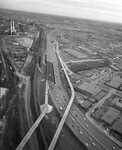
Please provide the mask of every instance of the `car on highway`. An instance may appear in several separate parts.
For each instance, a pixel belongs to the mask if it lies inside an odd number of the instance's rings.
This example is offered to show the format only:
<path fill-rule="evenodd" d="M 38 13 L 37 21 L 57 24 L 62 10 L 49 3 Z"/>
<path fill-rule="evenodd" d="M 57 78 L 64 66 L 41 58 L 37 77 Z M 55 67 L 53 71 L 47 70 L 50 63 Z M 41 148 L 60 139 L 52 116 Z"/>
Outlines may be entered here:
<path fill-rule="evenodd" d="M 81 130 L 80 129 L 80 134 L 83 134 Z"/>
<path fill-rule="evenodd" d="M 86 120 L 86 118 L 83 118 L 83 120 Z"/>
<path fill-rule="evenodd" d="M 62 111 L 63 109 L 60 105 L 59 109 Z"/>
<path fill-rule="evenodd" d="M 94 145 L 95 147 L 95 143 L 91 143 Z"/>

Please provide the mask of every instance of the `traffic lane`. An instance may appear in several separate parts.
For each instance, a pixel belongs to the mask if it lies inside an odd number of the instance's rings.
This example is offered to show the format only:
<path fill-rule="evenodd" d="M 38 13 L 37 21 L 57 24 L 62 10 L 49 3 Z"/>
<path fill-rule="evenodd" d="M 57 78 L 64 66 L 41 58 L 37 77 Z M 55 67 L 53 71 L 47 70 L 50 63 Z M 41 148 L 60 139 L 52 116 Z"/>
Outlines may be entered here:
<path fill-rule="evenodd" d="M 78 129 L 77 126 L 79 126 L 75 124 L 77 124 L 77 122 L 74 124 L 71 116 L 69 114 L 66 120 L 66 123 L 67 125 L 78 139 L 79 141 L 80 139 L 80 143 L 82 140 L 82 142 L 86 147 L 90 146 L 90 144 L 87 137 L 85 132 L 83 131 L 85 130 L 81 130 L 83 129 L 79 127 Z M 88 145 L 86 145 L 87 142 Z"/>
<path fill-rule="evenodd" d="M 54 104 L 56 108 L 62 117 L 63 113 L 64 115 L 64 110 L 66 109 L 63 109 L 64 105 L 63 101 L 61 100 L 63 99 L 60 99 L 58 94 L 55 88 L 55 87 L 56 86 L 51 83 L 49 83 L 49 87 L 50 95 Z M 58 106 L 58 104 L 59 104 L 59 105 Z"/>
<path fill-rule="evenodd" d="M 55 89 L 55 85 L 54 84 L 52 91 L 51 89 L 51 94 L 53 98 L 53 103 L 54 101 L 55 106 L 59 112 L 61 116 L 63 115 L 64 111 L 66 108 L 66 104 L 64 100 L 60 95 L 61 94 L 59 94 L 57 89 Z M 100 143 L 98 145 L 98 141 L 97 144 L 93 139 L 92 141 L 92 146 L 95 146 L 93 144 L 95 144 L 97 149 L 98 149 L 98 147 L 103 150 L 103 147 L 101 148 Z M 84 129 L 81 125 L 80 123 L 77 127 L 74 122 L 74 125 L 72 126 L 74 126 L 78 129 L 80 127 L 82 127 L 84 131 L 85 130 L 88 128 Z M 69 117 L 73 118 L 72 119 L 72 124 L 75 120 L 76 121 L 75 119 L 77 117 L 73 115 Z M 89 133 L 88 135 L 88 130 L 87 132 L 87 137 L 90 137 Z M 87 139 L 87 143 L 89 143 L 89 139 Z M 72 109 L 70 112 L 74 111 L 73 110 L 73 106 Z M 71 127 L 71 130 L 74 130 L 76 128 L 72 129 Z M 75 132 L 76 136 L 77 136 L 77 135 Z M 83 119 L 82 121 L 84 121 Z"/>
<path fill-rule="evenodd" d="M 53 44 L 49 44 L 49 48 L 47 52 L 47 61 L 51 62 L 52 63 L 53 63 L 54 76 L 55 82 L 56 83 L 59 85 L 63 84 L 62 83 L 60 79 L 60 75 L 58 67 L 58 64 L 56 56 L 54 49 L 54 45 Z M 49 75 L 53 77 L 53 73 L 52 75 Z"/>
<path fill-rule="evenodd" d="M 51 82 L 55 83 L 55 79 L 54 70 L 53 63 L 52 63 L 48 61 L 47 62 L 47 80 L 49 80 Z"/>
<path fill-rule="evenodd" d="M 53 97 L 55 98 L 53 99 L 58 99 L 58 101 L 59 103 L 59 108 L 58 109 L 62 108 L 61 107 L 62 99 L 61 97 L 59 98 L 59 95 L 58 94 Z M 61 100 L 59 100 L 60 99 L 61 98 Z M 58 102 L 57 104 L 58 106 Z M 58 98 L 57 96 L 58 95 Z M 54 101 L 54 103 L 55 103 L 55 102 Z"/>
<path fill-rule="evenodd" d="M 106 150 L 106 146 L 105 148 L 103 144 L 99 142 L 99 139 L 93 138 L 93 133 L 92 135 L 88 129 L 88 127 L 84 122 L 84 121 L 83 119 L 81 123 L 81 119 L 80 121 L 76 119 L 79 114 L 75 113 L 72 112 L 72 115 L 71 113 L 71 111 L 69 115 L 71 115 L 72 118 L 73 121 L 74 119 L 74 124 L 78 126 L 76 127 L 79 128 L 79 127 L 83 129 L 82 130 L 86 133 L 87 138 L 88 136 L 88 141 L 91 143 L 94 148 L 92 149 L 100 150 L 104 150 L 105 149 Z"/>
<path fill-rule="evenodd" d="M 94 128 L 91 128 L 89 124 L 88 125 L 88 121 L 87 123 L 85 119 L 84 121 L 84 116 L 80 111 L 79 109 L 78 111 L 78 109 L 75 105 L 71 108 L 73 108 L 74 111 L 75 109 L 75 113 L 73 113 L 72 109 L 71 112 L 72 110 L 72 114 L 74 114 L 74 116 L 79 123 L 80 125 L 82 122 L 82 126 L 84 126 L 85 130 L 86 130 L 90 133 L 92 134 L 90 134 L 92 138 L 96 140 L 98 143 L 98 138 L 99 140 L 99 142 L 106 147 L 107 150 L 108 145 L 109 144 L 105 142 L 104 144 L 105 137 L 104 139 L 101 135 L 102 134 L 97 132 L 99 131 L 95 132 L 97 131 L 92 129 Z"/>
<path fill-rule="evenodd" d="M 45 100 L 45 82 L 47 82 L 43 79 L 42 81 L 41 79 L 41 82 L 39 86 L 38 93 L 39 97 L 38 95 L 38 101 L 40 105 L 43 104 L 44 104 Z"/>
<path fill-rule="evenodd" d="M 111 149 L 114 149 L 113 147 L 115 147 L 116 150 L 122 150 L 122 147 L 117 144 L 115 141 L 109 138 L 106 134 L 106 133 L 103 132 L 103 131 L 100 131 L 100 129 L 98 129 L 97 127 L 95 127 L 95 125 L 92 124 L 92 122 L 89 121 L 89 120 L 86 120 L 87 121 L 87 123 L 89 125 L 90 130 L 92 130 L 92 132 L 95 130 L 96 131 L 97 130 L 103 136 L 103 140 L 105 140 L 105 142 L 109 142 L 110 143 L 110 147 Z M 105 139 L 106 139 L 106 140 Z M 107 143 L 106 143 L 107 144 Z"/>
<path fill-rule="evenodd" d="M 66 96 L 66 98 L 64 98 L 69 100 L 69 96 L 67 95 L 66 91 L 64 90 L 63 85 L 61 80 L 60 72 L 58 67 L 58 62 L 57 61 L 57 59 L 53 62 L 53 66 L 54 66 L 55 82 L 60 91 L 64 96 Z M 67 96 L 66 96 L 67 95 Z"/>
<path fill-rule="evenodd" d="M 43 65 L 41 68 L 41 70 L 38 64 L 37 65 L 35 71 L 33 84 L 34 86 L 34 91 L 35 103 L 36 111 L 39 112 L 40 112 L 40 105 L 44 104 L 45 96 L 45 89 L 46 79 L 45 81 L 46 75 L 46 66 Z"/>
<path fill-rule="evenodd" d="M 63 102 L 59 96 L 58 96 L 58 100 L 57 97 L 56 98 L 57 94 L 52 88 L 51 90 L 51 94 L 50 94 L 54 104 L 56 108 L 62 117 L 64 113 L 63 112 L 65 111 L 59 108 L 63 105 Z M 59 128 L 59 130 L 60 130 L 60 129 Z"/>
<path fill-rule="evenodd" d="M 64 104 L 62 104 L 62 101 L 64 101 L 62 100 L 63 98 L 61 97 L 60 94 L 57 92 L 57 95 L 55 95 L 55 99 L 58 99 L 58 102 L 57 105 L 59 105 L 58 109 L 60 109 L 60 110 L 64 110 L 65 107 Z M 61 113 L 61 114 L 63 114 Z M 60 99 L 60 100 L 59 99 Z M 58 104 L 59 103 L 59 104 Z M 63 111 L 62 111 L 63 112 Z M 93 143 L 94 144 L 94 143 Z M 98 147 L 98 146 L 97 147 Z M 102 148 L 103 149 L 103 148 Z"/>
<path fill-rule="evenodd" d="M 69 97 L 65 91 L 64 90 L 62 86 L 62 88 L 57 86 L 56 84 L 51 83 L 49 84 L 50 90 L 51 91 L 54 96 L 55 94 L 55 100 L 54 98 L 55 102 L 56 102 L 60 103 L 63 110 L 65 109 L 69 101 Z"/>
<path fill-rule="evenodd" d="M 81 122 L 83 126 L 86 127 L 87 127 L 87 129 L 91 135 L 95 140 L 100 142 L 100 143 L 106 147 L 106 149 L 114 149 L 112 148 L 117 146 L 116 145 L 111 139 L 108 138 L 110 137 L 108 137 L 101 131 L 97 129 L 94 125 L 87 121 L 89 120 L 85 119 L 87 120 L 84 120 L 84 116 L 80 111 L 74 104 L 71 110 L 72 113 L 74 108 L 75 112 L 76 115 L 73 116 L 77 119 L 76 120 L 81 124 Z M 117 148 L 115 149 L 120 150 L 120 148 Z M 77 115 L 77 117 L 75 116 Z"/>
<path fill-rule="evenodd" d="M 83 129 L 82 128 L 77 122 L 73 122 L 76 120 L 71 118 L 75 117 L 74 116 L 69 114 L 68 117 L 68 122 L 66 118 L 66 123 L 77 137 L 78 139 L 79 137 L 79 140 L 83 142 L 86 147 L 90 146 L 89 147 L 91 148 L 92 146 L 94 150 L 96 150 L 94 149 L 98 150 L 99 144 L 98 146 L 96 143 L 96 147 L 93 145 L 94 141 L 92 143 L 89 139 L 89 136 L 87 132 Z M 61 97 L 58 95 L 57 90 L 54 90 L 54 85 L 53 88 L 50 89 L 51 95 L 52 101 L 53 99 L 54 104 L 61 116 L 63 116 L 65 109 L 63 109 L 67 106 L 64 107 L 64 103 Z M 100 150 L 103 150 L 103 148 L 100 149 L 99 147 Z M 84 139 L 84 143 L 83 141 Z"/>
<path fill-rule="evenodd" d="M 87 148 L 87 149 L 92 150 L 105 150 L 105 147 L 104 149 L 102 145 L 101 147 L 101 145 L 97 143 L 95 144 L 94 140 L 91 140 L 87 131 L 83 129 L 85 128 L 84 127 L 80 125 L 77 121 L 74 120 L 76 119 L 74 119 L 72 114 L 69 114 L 66 120 L 66 123 L 67 125 L 75 135 Z"/>
<path fill-rule="evenodd" d="M 68 101 L 69 99 L 69 97 L 66 92 L 63 88 L 62 82 L 61 79 L 59 70 L 58 65 L 57 59 L 55 57 L 55 61 L 53 61 L 54 72 L 55 78 L 54 76 L 55 80 L 55 83 L 60 92 L 60 95 L 63 95 L 64 99 Z M 55 55 L 55 52 L 54 53 Z"/>
<path fill-rule="evenodd" d="M 110 141 L 112 144 L 111 144 L 113 147 L 113 149 L 120 150 L 122 150 L 122 147 L 118 144 L 112 139 L 106 134 L 108 133 L 105 133 L 101 128 L 101 130 L 96 126 L 95 125 L 95 124 L 92 120 L 91 122 L 89 118 L 88 120 L 86 115 L 86 121 L 90 128 L 92 125 L 92 129 L 93 127 L 95 131 L 96 130 L 100 133 L 102 133 L 100 134 L 104 136 L 103 137 Z"/>
<path fill-rule="evenodd" d="M 69 122 L 68 123 L 66 118 L 66 122 L 67 124 L 70 128 L 75 134 L 79 139 L 79 140 L 83 142 L 83 141 L 86 137 L 86 141 L 85 139 L 84 144 L 86 147 L 90 146 L 90 147 L 92 146 L 94 150 L 96 150 L 94 149 L 98 150 L 98 148 L 101 150 L 103 150 L 103 146 L 101 149 L 101 146 L 98 144 L 94 144 L 96 143 L 92 140 L 91 142 L 89 139 L 89 135 L 84 129 L 83 127 L 82 129 L 82 126 L 76 122 L 75 121 L 74 116 L 70 114 L 69 113 L 68 118 Z M 53 89 L 51 86 L 51 96 L 55 106 L 62 117 L 64 113 L 64 112 L 66 108 L 64 100 L 60 96 L 58 92 L 59 91 L 55 89 L 55 85 L 53 85 Z M 82 135 L 84 136 L 81 136 Z"/>

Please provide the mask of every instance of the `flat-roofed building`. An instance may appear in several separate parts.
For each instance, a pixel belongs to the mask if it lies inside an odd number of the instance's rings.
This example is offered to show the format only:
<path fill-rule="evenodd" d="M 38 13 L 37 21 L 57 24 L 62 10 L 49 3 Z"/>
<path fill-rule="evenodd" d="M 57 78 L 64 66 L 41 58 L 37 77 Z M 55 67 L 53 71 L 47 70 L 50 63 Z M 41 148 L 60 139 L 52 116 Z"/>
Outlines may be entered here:
<path fill-rule="evenodd" d="M 117 89 L 122 83 L 122 78 L 121 78 L 114 76 L 113 75 L 112 79 L 111 79 L 105 84 L 109 86 Z"/>
<path fill-rule="evenodd" d="M 85 108 L 83 109 L 88 109 L 92 104 L 90 101 L 86 100 L 84 101 L 81 103 L 80 102 L 81 107 Z"/>
<path fill-rule="evenodd" d="M 95 84 L 88 83 L 84 82 L 86 83 L 81 84 L 78 86 L 77 87 L 78 90 L 80 91 L 84 91 L 94 96 L 95 95 L 99 92 L 101 91 L 100 87 Z"/>
<path fill-rule="evenodd" d="M 97 108 L 99 109 L 94 112 L 94 116 L 96 119 L 100 119 L 105 113 L 106 109 L 104 108 Z"/>
<path fill-rule="evenodd" d="M 120 133 L 121 135 L 122 133 L 122 117 L 120 118 L 118 118 L 114 123 L 112 127 L 112 129 Z"/>
<path fill-rule="evenodd" d="M 100 92 L 95 95 L 95 98 L 98 100 L 100 100 L 108 94 L 104 91 L 102 89 Z"/>
<path fill-rule="evenodd" d="M 120 111 L 112 107 L 109 107 L 105 114 L 101 117 L 102 120 L 110 125 L 111 124 L 112 124 L 115 119 L 116 119 L 120 112 Z"/>
<path fill-rule="evenodd" d="M 117 90 L 115 93 L 120 97 L 122 97 L 122 92 Z"/>
<path fill-rule="evenodd" d="M 118 102 L 120 98 L 119 97 L 115 97 L 112 101 L 111 103 L 114 105 Z"/>
<path fill-rule="evenodd" d="M 93 103 L 97 100 L 93 98 L 89 98 L 88 100 Z"/>
<path fill-rule="evenodd" d="M 118 109 L 122 110 L 122 98 L 120 98 L 120 100 L 119 98 L 117 102 L 116 100 L 116 104 L 114 105 L 116 105 Z"/>

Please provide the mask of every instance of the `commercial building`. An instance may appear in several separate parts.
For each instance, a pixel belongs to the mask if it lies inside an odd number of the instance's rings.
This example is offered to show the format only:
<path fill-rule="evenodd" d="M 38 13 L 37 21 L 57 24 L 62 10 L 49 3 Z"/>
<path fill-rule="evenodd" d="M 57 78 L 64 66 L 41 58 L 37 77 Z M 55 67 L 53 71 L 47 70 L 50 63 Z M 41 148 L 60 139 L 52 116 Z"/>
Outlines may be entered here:
<path fill-rule="evenodd" d="M 112 124 L 115 119 L 116 119 L 120 112 L 120 111 L 112 107 L 109 107 L 105 114 L 101 117 L 102 120 L 110 125 Z"/>
<path fill-rule="evenodd" d="M 105 113 L 106 109 L 101 107 L 99 108 L 96 110 L 95 109 L 94 116 L 96 119 L 100 119 Z"/>
<path fill-rule="evenodd" d="M 98 100 L 100 100 L 108 94 L 104 91 L 102 89 L 100 92 L 95 95 L 95 98 Z"/>
<path fill-rule="evenodd" d="M 80 84 L 81 85 L 77 86 L 77 90 L 83 92 L 91 94 L 93 96 L 97 94 L 97 93 L 101 91 L 100 87 L 95 84 L 88 83 L 84 82 L 86 83 Z"/>
<path fill-rule="evenodd" d="M 92 104 L 90 101 L 86 100 L 82 100 L 80 101 L 82 102 L 78 101 L 81 107 L 85 109 L 88 109 Z"/>
<path fill-rule="evenodd" d="M 120 133 L 121 135 L 122 133 L 122 117 L 120 118 L 118 118 L 115 122 L 112 127 L 112 129 Z"/>
<path fill-rule="evenodd" d="M 118 109 L 122 110 L 122 98 L 120 98 L 119 100 L 118 98 L 118 102 L 117 100 L 115 105 Z"/>
<path fill-rule="evenodd" d="M 89 101 L 93 103 L 97 100 L 93 98 L 89 98 Z"/>
<path fill-rule="evenodd" d="M 115 97 L 112 101 L 111 103 L 114 105 L 116 105 L 116 104 L 119 100 L 120 98 L 119 97 Z"/>
<path fill-rule="evenodd" d="M 116 89 L 122 84 L 122 78 L 121 78 L 114 76 L 113 75 L 112 79 L 111 79 L 105 84 Z"/>
<path fill-rule="evenodd" d="M 122 64 L 116 64 L 116 68 L 117 66 L 121 71 L 122 69 Z"/>

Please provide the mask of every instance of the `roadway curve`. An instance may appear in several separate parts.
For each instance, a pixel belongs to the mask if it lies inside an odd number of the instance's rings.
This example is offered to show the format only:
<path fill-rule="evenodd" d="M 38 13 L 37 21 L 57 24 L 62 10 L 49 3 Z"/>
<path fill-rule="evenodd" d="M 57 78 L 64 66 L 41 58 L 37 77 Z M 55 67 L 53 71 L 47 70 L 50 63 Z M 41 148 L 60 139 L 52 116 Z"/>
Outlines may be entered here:
<path fill-rule="evenodd" d="M 96 128 L 92 122 L 88 120 L 76 106 L 75 104 L 72 104 L 72 106 L 69 112 L 69 113 L 68 117 L 64 117 L 66 118 L 62 121 L 61 119 L 61 122 L 62 126 L 64 122 L 66 119 L 66 122 L 69 127 L 79 140 L 84 143 L 84 144 L 89 150 L 93 149 L 94 150 L 111 150 L 115 148 L 117 149 L 115 150 L 121 150 L 121 147 L 113 141 L 102 132 Z M 55 84 L 51 84 L 50 92 L 54 103 L 59 113 L 63 116 L 63 112 L 60 112 L 65 110 L 60 110 L 60 106 L 64 107 L 64 109 L 67 109 L 67 103 L 58 91 Z M 58 55 L 58 57 L 61 63 L 65 73 L 65 75 L 67 74 L 65 71 L 66 71 L 66 67 L 65 69 L 64 64 L 58 52 L 58 44 L 53 38 L 53 44 L 55 44 L 54 48 L 53 46 L 50 44 L 53 49 L 54 52 L 55 51 L 54 49 L 55 48 Z M 50 59 L 53 63 L 55 67 L 53 68 L 57 70 L 59 69 L 57 68 L 56 67 L 56 63 L 54 58 L 56 54 L 54 54 L 51 50 L 52 50 L 52 48 L 49 48 L 49 46 L 47 47 L 50 49 L 51 53 L 48 50 L 48 52 L 50 56 L 47 58 Z M 54 145 L 53 142 L 55 143 L 56 143 L 58 137 L 60 133 L 60 131 L 55 131 L 57 132 L 53 139 L 53 141 L 49 149 L 50 150 L 51 150 L 54 148 L 55 144 Z M 57 129 L 61 129 L 62 127 L 59 123 L 59 128 Z M 49 35 L 48 43 L 51 36 L 51 35 Z M 55 77 L 59 79 L 61 77 Z M 69 84 L 71 83 L 68 80 Z M 56 86 L 60 86 L 60 84 Z M 52 43 L 52 38 L 51 41 Z M 60 76 L 59 73 L 58 75 Z M 57 93 L 59 94 L 56 94 Z M 65 112 L 64 113 L 65 115 Z"/>
<path fill-rule="evenodd" d="M 39 35 L 39 31 L 37 34 L 35 42 L 38 41 L 42 42 L 36 44 L 36 47 L 39 47 L 38 51 L 37 63 L 36 66 L 34 75 L 33 84 L 34 104 L 34 105 L 36 112 L 32 112 L 37 114 L 33 114 L 34 116 L 38 116 L 37 120 L 33 123 L 35 124 L 32 123 L 29 130 L 21 142 L 18 146 L 16 150 L 22 150 L 25 145 L 29 139 L 32 139 L 32 134 L 37 134 L 37 132 L 35 132 L 35 130 L 38 126 L 44 117 L 47 111 L 48 105 L 48 83 L 46 82 L 44 81 L 45 79 L 45 75 L 42 75 L 46 72 L 42 72 L 41 68 L 39 66 L 38 62 L 39 58 L 43 56 L 42 53 L 43 44 L 42 44 L 44 36 L 45 36 L 43 30 Z M 43 104 L 44 104 L 42 109 L 41 111 L 37 109 L 39 108 L 40 109 L 40 102 L 41 100 L 39 98 L 40 88 L 40 86 L 38 90 L 37 88 L 39 85 L 39 84 L 43 84 L 42 82 L 42 78 L 44 82 L 47 85 L 44 88 L 45 97 L 44 95 L 45 100 Z M 25 78 L 26 82 L 26 84 L 25 97 L 28 97 L 25 99 L 29 99 L 30 100 L 30 90 L 29 90 L 31 85 L 30 81 L 30 77 L 23 76 L 21 73 L 20 75 L 18 71 L 17 73 L 20 77 Z M 30 109 L 30 101 L 27 101 L 25 103 L 27 114 L 27 118 L 32 120 L 33 116 L 32 115 Z M 36 137 L 33 140 L 34 143 L 35 141 L 35 145 L 33 144 L 31 148 L 37 150 L 39 147 L 39 142 L 37 145 L 37 140 L 38 136 L 34 136 Z M 38 79 L 37 76 L 38 72 L 40 73 L 40 77 Z M 34 44 L 33 44 L 32 48 L 34 48 Z M 43 64 L 42 67 L 43 65 L 45 69 L 45 67 Z M 40 79 L 39 80 L 39 81 L 36 80 Z M 39 107 L 36 106 L 38 105 Z M 29 110 L 28 108 L 29 105 Z M 39 46 L 37 45 L 39 44 Z M 38 81 L 38 85 L 37 84 Z M 40 130 L 42 130 L 41 128 Z M 40 140 L 39 138 L 38 140 Z M 41 98 L 42 100 L 42 97 Z M 31 114 L 31 117 L 30 115 Z M 28 121 L 29 123 L 29 120 Z"/>
<path fill-rule="evenodd" d="M 46 86 L 45 99 L 45 103 L 42 111 L 40 115 L 32 126 L 23 139 L 16 149 L 17 150 L 22 150 L 25 145 L 29 139 L 30 139 L 32 135 L 35 131 L 35 130 L 38 126 L 42 120 L 45 115 L 47 111 L 48 103 L 48 84 L 46 81 Z M 35 146 L 34 149 L 36 149 Z"/>
<path fill-rule="evenodd" d="M 49 147 L 48 150 L 53 150 L 55 146 L 61 132 L 64 124 L 68 115 L 72 105 L 73 101 L 74 101 L 75 93 L 74 89 L 68 75 L 67 76 L 66 68 L 65 68 L 62 60 L 60 56 L 58 51 L 56 51 L 58 55 L 59 60 L 60 60 L 61 65 L 63 69 L 67 79 L 71 90 L 71 97 L 68 104 L 66 109 L 63 115 L 58 127 L 53 138 Z"/>
<path fill-rule="evenodd" d="M 97 128 L 96 127 L 89 119 L 85 118 L 85 120 L 82 118 L 86 117 L 79 111 L 77 107 L 73 104 L 72 107 L 73 109 L 71 110 L 75 110 L 75 114 L 74 116 L 74 111 L 71 111 L 71 112 L 73 115 L 73 117 L 77 122 L 80 126 L 81 128 L 82 126 L 82 130 L 84 130 L 86 134 L 86 137 L 91 137 L 92 139 L 92 141 L 89 140 L 89 138 L 87 139 L 85 144 L 87 147 L 87 148 L 91 149 L 92 146 L 94 150 L 95 149 L 102 149 L 100 150 L 106 149 L 110 150 L 111 149 L 122 150 L 121 146 L 119 144 L 112 140 L 104 133 Z M 113 91 L 110 91 L 106 97 L 108 97 L 115 91 L 111 90 Z M 89 145 L 88 147 L 86 143 L 89 143 Z M 58 42 L 57 44 L 57 50 L 58 48 Z M 95 146 L 92 144 L 95 143 Z M 76 117 L 77 116 L 79 117 Z"/>

